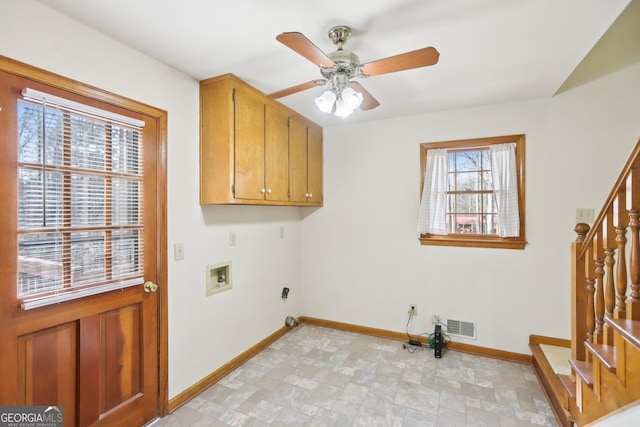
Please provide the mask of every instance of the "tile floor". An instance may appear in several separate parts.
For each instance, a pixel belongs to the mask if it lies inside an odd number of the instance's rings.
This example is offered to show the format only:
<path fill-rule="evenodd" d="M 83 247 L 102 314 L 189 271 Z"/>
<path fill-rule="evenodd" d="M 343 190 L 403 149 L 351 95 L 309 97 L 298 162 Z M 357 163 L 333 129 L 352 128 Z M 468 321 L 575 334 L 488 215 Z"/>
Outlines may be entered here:
<path fill-rule="evenodd" d="M 418 350 L 412 353 L 404 350 L 402 342 L 303 324 L 280 339 L 170 415 L 156 422 L 153 427 L 229 426 L 486 426 L 491 427 L 558 426 L 531 366 L 445 350 L 441 359 L 434 358 L 432 349 Z"/>

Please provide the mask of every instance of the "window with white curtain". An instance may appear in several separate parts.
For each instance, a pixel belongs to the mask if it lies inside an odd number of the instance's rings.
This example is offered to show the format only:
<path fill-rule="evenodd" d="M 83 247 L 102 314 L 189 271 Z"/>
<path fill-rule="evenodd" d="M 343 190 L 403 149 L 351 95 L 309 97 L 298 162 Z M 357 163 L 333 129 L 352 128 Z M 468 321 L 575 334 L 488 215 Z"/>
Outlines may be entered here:
<path fill-rule="evenodd" d="M 18 101 L 18 263 L 17 296 L 22 299 L 42 298 L 63 293 L 71 294 L 94 287 L 94 293 L 113 288 L 142 283 L 143 267 L 142 240 L 143 221 L 142 202 L 142 121 L 26 88 Z"/>
<path fill-rule="evenodd" d="M 433 245 L 488 247 L 523 249 L 526 243 L 524 229 L 524 135 L 507 136 L 421 144 L 422 184 L 421 199 L 418 218 L 418 230 L 422 244 Z"/>

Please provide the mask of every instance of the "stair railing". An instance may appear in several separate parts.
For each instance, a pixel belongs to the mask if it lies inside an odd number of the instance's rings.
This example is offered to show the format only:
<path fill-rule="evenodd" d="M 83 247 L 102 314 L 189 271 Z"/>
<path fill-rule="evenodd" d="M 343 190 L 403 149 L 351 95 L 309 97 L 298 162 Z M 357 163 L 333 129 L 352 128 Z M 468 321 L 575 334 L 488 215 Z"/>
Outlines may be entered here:
<path fill-rule="evenodd" d="M 605 321 L 605 317 L 617 319 L 640 320 L 640 141 L 638 141 L 614 186 L 602 209 L 591 227 L 582 223 L 576 225 L 577 238 L 572 244 L 572 360 L 590 361 L 590 355 L 585 350 L 584 342 L 608 345 L 615 345 L 612 327 Z"/>

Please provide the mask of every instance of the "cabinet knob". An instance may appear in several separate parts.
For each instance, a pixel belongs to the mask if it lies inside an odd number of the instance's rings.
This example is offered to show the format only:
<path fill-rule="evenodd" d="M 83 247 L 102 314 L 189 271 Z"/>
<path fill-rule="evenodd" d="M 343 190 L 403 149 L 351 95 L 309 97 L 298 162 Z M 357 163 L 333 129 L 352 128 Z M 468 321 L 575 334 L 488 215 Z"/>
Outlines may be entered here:
<path fill-rule="evenodd" d="M 260 190 L 263 195 L 266 191 L 266 190 L 267 189 L 263 188 Z"/>
<path fill-rule="evenodd" d="M 308 198 L 309 197 L 309 193 L 305 193 L 305 195 L 304 196 Z"/>
<path fill-rule="evenodd" d="M 309 193 L 308 196 L 309 198 L 313 197 L 312 193 Z"/>
<path fill-rule="evenodd" d="M 272 192 L 272 189 L 268 189 L 267 192 L 269 194 L 273 193 Z"/>

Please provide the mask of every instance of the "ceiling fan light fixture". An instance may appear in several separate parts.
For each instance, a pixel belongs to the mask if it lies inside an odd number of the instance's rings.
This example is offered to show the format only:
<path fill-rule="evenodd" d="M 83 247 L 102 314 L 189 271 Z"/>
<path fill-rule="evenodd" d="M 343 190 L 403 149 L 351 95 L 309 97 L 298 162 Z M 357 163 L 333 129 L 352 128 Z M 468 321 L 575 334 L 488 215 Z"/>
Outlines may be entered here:
<path fill-rule="evenodd" d="M 333 107 L 337 97 L 334 92 L 330 90 L 326 90 L 321 96 L 315 98 L 315 102 L 318 107 L 322 112 L 329 113 L 333 112 Z"/>
<path fill-rule="evenodd" d="M 357 109 L 361 105 L 363 101 L 363 97 L 362 93 L 355 91 L 352 87 L 348 87 L 342 92 L 341 97 L 344 102 L 345 107 L 353 111 L 353 110 Z"/>
<path fill-rule="evenodd" d="M 335 104 L 335 110 L 334 115 L 338 117 L 347 117 L 353 113 L 354 109 L 350 108 L 349 107 L 344 99 L 340 98 L 338 98 Z"/>

